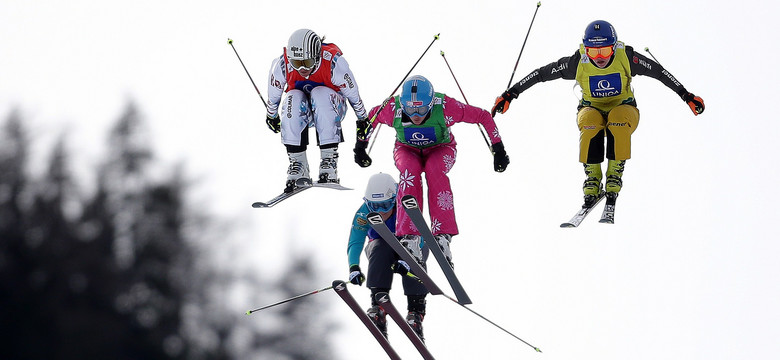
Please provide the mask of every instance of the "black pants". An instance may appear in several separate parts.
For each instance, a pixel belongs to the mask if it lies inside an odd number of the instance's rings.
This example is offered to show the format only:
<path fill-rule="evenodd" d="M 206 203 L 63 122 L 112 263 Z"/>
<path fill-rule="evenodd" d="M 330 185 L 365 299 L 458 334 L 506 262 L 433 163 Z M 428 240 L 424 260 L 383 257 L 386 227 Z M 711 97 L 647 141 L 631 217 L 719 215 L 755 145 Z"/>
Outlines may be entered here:
<path fill-rule="evenodd" d="M 390 246 L 382 239 L 369 240 L 366 248 L 368 261 L 367 279 L 366 286 L 372 288 L 390 289 L 392 284 L 394 273 L 391 268 L 394 263 L 400 258 Z M 428 292 L 424 285 L 417 280 L 403 275 L 402 283 L 405 295 L 426 295 Z M 423 259 L 426 260 L 428 256 L 428 250 L 426 246 L 423 250 Z"/>

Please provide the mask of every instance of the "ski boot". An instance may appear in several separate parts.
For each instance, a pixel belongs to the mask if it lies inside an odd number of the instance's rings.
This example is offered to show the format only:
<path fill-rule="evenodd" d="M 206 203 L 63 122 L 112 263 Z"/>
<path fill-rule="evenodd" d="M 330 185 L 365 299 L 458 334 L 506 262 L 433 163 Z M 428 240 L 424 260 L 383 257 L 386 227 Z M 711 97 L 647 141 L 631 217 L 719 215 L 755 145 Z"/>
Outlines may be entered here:
<path fill-rule="evenodd" d="M 622 187 L 622 175 L 624 171 L 626 160 L 608 160 L 608 164 L 606 186 L 606 199 L 607 205 L 615 205 L 618 194 Z"/>
<path fill-rule="evenodd" d="M 400 240 L 400 242 L 415 259 L 419 264 L 423 265 L 423 256 L 421 248 L 422 244 L 421 245 L 422 240 L 420 235 L 404 235 Z"/>
<path fill-rule="evenodd" d="M 406 320 L 407 324 L 411 327 L 420 339 L 421 341 L 426 342 L 423 334 L 423 328 L 422 324 L 424 316 L 424 313 L 417 311 L 412 310 L 407 313 Z"/>
<path fill-rule="evenodd" d="M 293 153 L 288 153 L 290 163 L 287 172 L 287 179 L 284 191 L 286 193 L 291 193 L 297 186 L 296 182 L 300 179 L 308 179 L 310 183 L 309 174 L 309 170 L 308 163 L 305 151 L 301 152 Z"/>
<path fill-rule="evenodd" d="M 319 167 L 319 176 L 318 183 L 339 183 L 339 180 L 337 176 L 337 167 L 338 155 L 337 148 L 331 148 L 321 149 L 321 161 Z"/>
<path fill-rule="evenodd" d="M 387 328 L 386 313 L 378 305 L 374 305 L 369 309 L 368 309 L 366 314 L 386 339 L 388 336 L 387 332 Z"/>
<path fill-rule="evenodd" d="M 602 195 L 603 189 L 601 181 L 602 179 L 602 175 L 601 164 L 583 164 L 586 176 L 587 177 L 583 184 L 584 200 L 583 208 L 589 208 L 595 205 Z"/>
<path fill-rule="evenodd" d="M 452 261 L 452 254 L 450 249 L 450 245 L 452 237 L 452 235 L 448 234 L 438 234 L 434 236 L 439 247 L 442 251 L 446 259 L 450 266 L 450 267 L 454 268 L 454 264 Z"/>

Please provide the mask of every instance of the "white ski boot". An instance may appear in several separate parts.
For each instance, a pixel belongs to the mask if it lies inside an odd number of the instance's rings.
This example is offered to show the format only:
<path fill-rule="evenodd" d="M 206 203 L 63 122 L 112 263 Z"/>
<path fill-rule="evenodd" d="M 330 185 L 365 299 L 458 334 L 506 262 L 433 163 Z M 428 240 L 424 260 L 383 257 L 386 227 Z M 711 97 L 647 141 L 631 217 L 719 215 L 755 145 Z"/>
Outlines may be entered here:
<path fill-rule="evenodd" d="M 438 234 L 434 236 L 439 247 L 442 251 L 444 255 L 450 266 L 454 268 L 454 265 L 452 261 L 452 254 L 450 248 L 450 243 L 453 235 L 447 234 Z"/>
<path fill-rule="evenodd" d="M 340 183 L 337 174 L 337 169 L 338 155 L 337 148 L 328 148 L 326 149 L 321 149 L 321 161 L 319 167 L 319 176 L 318 183 Z"/>
<path fill-rule="evenodd" d="M 284 191 L 286 193 L 290 193 L 295 189 L 297 180 L 303 178 L 309 179 L 309 168 L 305 150 L 304 152 L 292 153 L 288 153 L 290 163 L 287 172 L 287 179 Z"/>
<path fill-rule="evenodd" d="M 423 256 L 421 248 L 421 235 L 404 235 L 400 240 L 400 242 L 415 259 L 419 264 L 423 265 Z"/>

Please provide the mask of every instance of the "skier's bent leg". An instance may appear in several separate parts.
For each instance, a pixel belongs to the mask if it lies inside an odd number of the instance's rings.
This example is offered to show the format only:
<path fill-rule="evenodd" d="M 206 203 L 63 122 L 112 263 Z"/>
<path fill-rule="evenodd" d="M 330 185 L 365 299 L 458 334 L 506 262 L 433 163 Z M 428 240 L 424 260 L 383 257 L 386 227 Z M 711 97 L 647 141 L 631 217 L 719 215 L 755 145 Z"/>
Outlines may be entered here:
<path fill-rule="evenodd" d="M 619 105 L 610 111 L 608 115 L 607 130 L 609 134 L 607 154 L 608 162 L 606 187 L 608 204 L 614 204 L 617 195 L 622 188 L 622 177 L 625 167 L 626 160 L 631 158 L 631 136 L 638 126 L 639 120 L 639 112 L 637 108 L 631 105 Z"/>
<path fill-rule="evenodd" d="M 579 148 L 580 148 L 579 157 L 579 162 L 586 164 L 598 164 L 604 161 L 604 131 L 606 123 L 604 117 L 600 111 L 591 107 L 584 107 L 577 113 L 577 122 L 580 133 Z"/>

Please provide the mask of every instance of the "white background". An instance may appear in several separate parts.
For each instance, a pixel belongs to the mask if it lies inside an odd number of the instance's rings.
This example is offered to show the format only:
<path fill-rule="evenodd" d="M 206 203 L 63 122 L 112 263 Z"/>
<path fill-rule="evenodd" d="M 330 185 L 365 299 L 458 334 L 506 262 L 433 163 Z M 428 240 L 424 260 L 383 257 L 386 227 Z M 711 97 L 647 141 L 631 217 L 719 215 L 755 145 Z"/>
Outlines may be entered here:
<path fill-rule="evenodd" d="M 595 213 L 578 229 L 559 229 L 581 205 L 582 166 L 577 162 L 576 100 L 570 80 L 538 84 L 513 102 L 509 112 L 496 118 L 512 163 L 504 174 L 492 172 L 492 159 L 476 126 L 461 123 L 453 128 L 459 143 L 458 161 L 450 174 L 460 230 L 452 245 L 457 272 L 473 301 L 472 308 L 545 352 L 540 354 L 443 297 L 429 297 L 425 329 L 429 350 L 439 359 L 769 359 L 779 351 L 780 295 L 777 234 L 772 236 L 778 212 L 778 126 L 775 112 L 777 8 L 764 1 L 609 1 L 546 1 L 539 9 L 513 82 L 536 68 L 575 52 L 586 24 L 597 18 L 611 21 L 621 40 L 643 54 L 645 46 L 692 92 L 704 99 L 707 111 L 696 118 L 678 96 L 653 78 L 636 77 L 633 84 L 641 115 L 613 225 L 598 224 Z M 106 134 L 129 100 L 136 102 L 150 124 L 153 146 L 164 162 L 186 161 L 188 172 L 198 180 L 194 202 L 231 222 L 216 253 L 235 267 L 253 268 L 272 278 L 291 253 L 314 253 L 324 285 L 347 276 L 346 244 L 350 225 L 368 177 L 379 170 L 398 176 L 392 162 L 392 136 L 388 128 L 378 133 L 371 168 L 361 169 L 351 161 L 355 118 L 351 109 L 344 123 L 346 143 L 341 146 L 340 178 L 356 191 L 311 190 L 267 211 L 250 209 L 250 202 L 269 199 L 282 190 L 288 159 L 278 137 L 265 127 L 263 106 L 226 40 L 230 37 L 265 98 L 268 68 L 296 28 L 310 28 L 342 48 L 368 106 L 378 105 L 397 85 L 437 32 L 442 35 L 412 73 L 426 75 L 440 92 L 464 100 L 439 53 L 443 50 L 470 103 L 487 109 L 507 85 L 536 6 L 534 1 L 228 1 L 10 1 L 0 3 L 0 117 L 17 108 L 27 121 L 37 145 L 34 155 L 43 160 L 53 140 L 65 132 L 77 168 L 87 182 L 106 145 Z M 326 293 L 329 315 L 342 329 L 331 335 L 341 359 L 384 358 L 383 351 L 334 294 Z M 254 289 L 228 299 L 239 312 L 281 299 Z M 417 358 L 416 352 L 395 326 L 389 337 L 403 358 Z M 350 287 L 357 300 L 368 308 L 368 289 Z M 399 308 L 406 306 L 399 287 L 390 292 Z M 431 275 L 445 286 L 443 274 L 433 265 Z M 309 159 L 315 166 L 320 155 L 310 146 Z M 260 314 L 244 321 L 264 321 Z"/>

